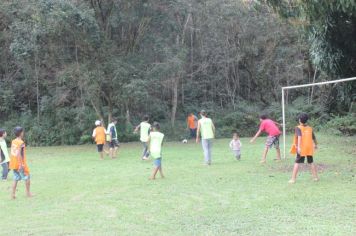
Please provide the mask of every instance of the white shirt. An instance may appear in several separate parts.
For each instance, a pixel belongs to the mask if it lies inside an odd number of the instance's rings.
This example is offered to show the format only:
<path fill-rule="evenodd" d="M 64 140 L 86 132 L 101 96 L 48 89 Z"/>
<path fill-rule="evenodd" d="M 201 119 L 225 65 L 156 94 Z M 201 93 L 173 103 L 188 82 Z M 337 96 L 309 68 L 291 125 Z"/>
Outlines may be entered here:
<path fill-rule="evenodd" d="M 241 149 L 242 145 L 242 144 L 239 139 L 237 140 L 233 140 L 235 139 L 231 140 L 230 145 L 229 145 L 232 150 L 236 151 Z"/>

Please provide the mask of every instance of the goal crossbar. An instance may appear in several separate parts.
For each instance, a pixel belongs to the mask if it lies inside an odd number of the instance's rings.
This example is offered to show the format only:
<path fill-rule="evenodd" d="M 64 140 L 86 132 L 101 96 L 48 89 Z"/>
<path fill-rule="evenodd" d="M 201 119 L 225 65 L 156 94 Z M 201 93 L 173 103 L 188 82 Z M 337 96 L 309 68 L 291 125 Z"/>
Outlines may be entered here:
<path fill-rule="evenodd" d="M 303 88 L 308 87 L 325 85 L 329 84 L 333 84 L 343 82 L 347 82 L 356 80 L 356 77 L 351 77 L 353 78 L 350 78 L 335 80 L 321 82 L 305 84 L 300 85 L 288 86 L 282 87 L 282 109 L 283 129 L 283 157 L 285 160 L 286 156 L 286 136 L 285 117 L 285 91 L 290 89 Z"/>

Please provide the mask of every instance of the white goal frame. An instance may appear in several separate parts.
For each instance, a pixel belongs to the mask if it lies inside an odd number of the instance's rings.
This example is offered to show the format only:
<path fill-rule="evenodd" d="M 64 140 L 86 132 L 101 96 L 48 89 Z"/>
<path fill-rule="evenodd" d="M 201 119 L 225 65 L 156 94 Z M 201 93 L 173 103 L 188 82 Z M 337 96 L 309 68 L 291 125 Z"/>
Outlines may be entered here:
<path fill-rule="evenodd" d="M 319 86 L 329 84 L 333 84 L 343 82 L 347 82 L 351 81 L 356 80 L 356 77 L 351 77 L 353 78 L 349 78 L 336 80 L 321 82 L 306 84 L 301 85 L 289 86 L 282 87 L 281 92 L 282 90 L 282 102 L 281 100 L 282 106 L 282 112 L 283 138 L 283 159 L 286 159 L 286 136 L 285 117 L 285 91 L 288 90 L 292 89 L 310 87 L 315 86 Z"/>

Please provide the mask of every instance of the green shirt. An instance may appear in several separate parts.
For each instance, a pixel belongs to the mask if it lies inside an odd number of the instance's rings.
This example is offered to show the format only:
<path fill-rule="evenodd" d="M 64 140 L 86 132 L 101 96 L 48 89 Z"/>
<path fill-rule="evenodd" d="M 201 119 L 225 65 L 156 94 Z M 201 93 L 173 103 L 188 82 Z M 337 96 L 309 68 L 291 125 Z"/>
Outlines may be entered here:
<path fill-rule="evenodd" d="M 0 147 L 1 151 L 3 154 L 5 158 L 4 157 L 3 163 L 0 158 L 0 164 L 9 162 L 10 160 L 7 147 L 6 141 L 2 138 L 0 140 Z"/>
<path fill-rule="evenodd" d="M 200 126 L 200 130 L 202 139 L 212 139 L 214 138 L 213 123 L 211 119 L 209 118 L 204 117 L 199 120 Z"/>
<path fill-rule="evenodd" d="M 154 159 L 161 158 L 162 155 L 161 154 L 162 145 L 164 137 L 164 134 L 160 132 L 154 131 L 152 132 L 151 132 L 149 136 L 150 138 L 150 156 L 154 158 Z"/>
<path fill-rule="evenodd" d="M 146 142 L 148 141 L 149 133 L 151 126 L 148 122 L 141 122 L 140 127 L 140 141 L 142 142 Z"/>

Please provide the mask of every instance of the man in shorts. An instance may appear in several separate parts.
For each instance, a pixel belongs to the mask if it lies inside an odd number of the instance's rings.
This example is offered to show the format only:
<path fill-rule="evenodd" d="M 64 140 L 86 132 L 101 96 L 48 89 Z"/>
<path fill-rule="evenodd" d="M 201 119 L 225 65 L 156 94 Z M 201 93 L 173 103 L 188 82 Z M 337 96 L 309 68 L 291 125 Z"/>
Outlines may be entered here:
<path fill-rule="evenodd" d="M 262 158 L 261 163 L 266 163 L 266 160 L 267 154 L 270 148 L 275 147 L 277 152 L 277 158 L 274 160 L 281 160 L 279 144 L 279 138 L 281 134 L 281 132 L 278 127 L 277 125 L 279 125 L 278 123 L 270 119 L 265 115 L 261 115 L 260 118 L 260 127 L 258 131 L 254 137 L 252 138 L 250 142 L 253 143 L 262 132 L 264 132 L 268 134 L 267 141 L 266 139 L 265 147 Z"/>
<path fill-rule="evenodd" d="M 116 118 L 113 118 L 111 123 L 108 126 L 107 133 L 109 133 L 109 138 L 108 143 L 109 141 L 109 147 L 110 149 L 109 154 L 112 159 L 115 159 L 117 154 L 117 152 L 119 145 L 117 130 L 116 128 L 117 120 Z"/>
<path fill-rule="evenodd" d="M 92 136 L 95 141 L 97 146 L 97 150 L 99 154 L 100 159 L 102 160 L 104 159 L 103 152 L 104 145 L 106 140 L 106 131 L 102 124 L 100 120 L 96 120 L 98 121 L 95 121 L 96 128 L 93 131 L 93 132 Z"/>
<path fill-rule="evenodd" d="M 309 118 L 307 114 L 303 113 L 298 116 L 299 125 L 295 129 L 295 133 L 294 137 L 293 144 L 291 151 L 292 154 L 296 154 L 296 159 L 293 170 L 292 177 L 289 183 L 294 184 L 296 180 L 299 168 L 299 165 L 304 163 L 306 158 L 311 171 L 314 182 L 319 180 L 317 173 L 317 168 L 314 163 L 313 158 L 314 150 L 317 149 L 317 141 L 313 131 L 312 127 L 308 126 L 307 122 Z"/>

